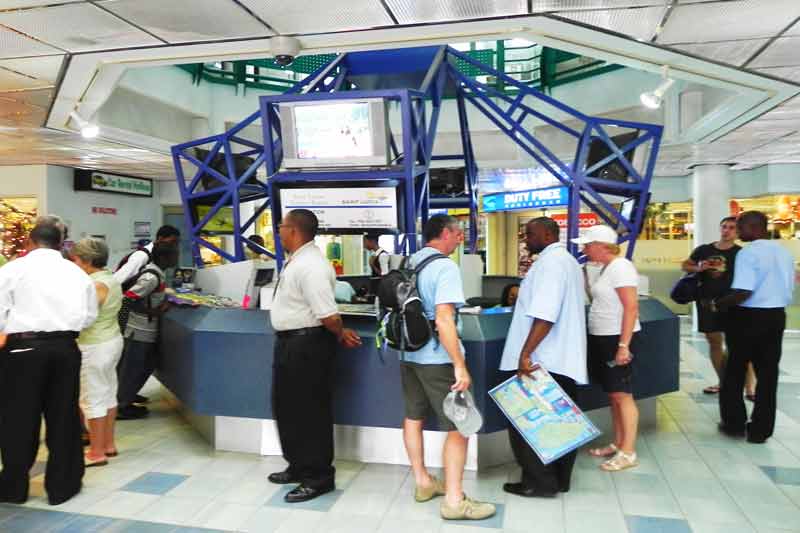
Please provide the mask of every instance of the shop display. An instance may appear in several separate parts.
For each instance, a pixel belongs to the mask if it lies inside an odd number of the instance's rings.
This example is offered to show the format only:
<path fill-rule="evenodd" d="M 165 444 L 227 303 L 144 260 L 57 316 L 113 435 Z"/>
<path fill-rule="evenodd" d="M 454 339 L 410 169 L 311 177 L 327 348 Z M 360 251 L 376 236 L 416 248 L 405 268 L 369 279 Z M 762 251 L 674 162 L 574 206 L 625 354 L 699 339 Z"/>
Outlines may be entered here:
<path fill-rule="evenodd" d="M 178 289 L 173 292 L 169 293 L 167 297 L 170 303 L 181 306 L 204 307 L 226 309 L 238 309 L 243 306 L 229 298 L 214 295 L 202 294 L 194 291 L 183 289 Z"/>
<path fill-rule="evenodd" d="M 37 215 L 37 200 L 32 198 L 11 198 L 9 199 L 0 199 L 0 254 L 7 259 L 13 258 L 24 251 L 28 235 L 34 225 Z"/>

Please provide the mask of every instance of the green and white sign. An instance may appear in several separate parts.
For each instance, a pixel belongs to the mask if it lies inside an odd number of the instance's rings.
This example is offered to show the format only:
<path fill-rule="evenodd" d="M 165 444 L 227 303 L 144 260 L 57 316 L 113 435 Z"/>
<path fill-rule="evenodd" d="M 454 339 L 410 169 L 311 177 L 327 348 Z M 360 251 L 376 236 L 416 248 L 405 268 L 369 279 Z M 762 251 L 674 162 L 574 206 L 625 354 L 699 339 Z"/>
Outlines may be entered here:
<path fill-rule="evenodd" d="M 75 177 L 75 190 L 89 190 L 131 195 L 149 197 L 153 197 L 153 183 L 150 179 L 125 176 L 85 170 L 76 170 Z"/>

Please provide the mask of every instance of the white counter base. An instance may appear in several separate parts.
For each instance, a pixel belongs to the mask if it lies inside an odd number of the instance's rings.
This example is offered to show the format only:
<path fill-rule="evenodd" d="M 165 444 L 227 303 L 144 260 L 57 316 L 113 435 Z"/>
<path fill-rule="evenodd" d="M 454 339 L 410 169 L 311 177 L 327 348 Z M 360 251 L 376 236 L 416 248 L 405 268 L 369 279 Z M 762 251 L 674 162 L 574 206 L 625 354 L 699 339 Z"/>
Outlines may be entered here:
<path fill-rule="evenodd" d="M 171 401 L 216 450 L 271 455 L 282 455 L 275 420 L 198 415 L 185 408 L 173 395 Z M 336 455 L 337 459 L 349 460 L 368 463 L 378 463 L 408 465 L 401 429 L 336 425 L 334 434 Z M 505 431 L 470 436 L 466 470 L 480 470 L 514 461 Z M 446 436 L 445 432 L 425 431 L 425 464 L 431 467 L 442 467 L 442 449 Z M 640 411 L 640 429 L 656 426 L 656 398 L 637 401 Z M 610 411 L 608 407 L 588 412 L 589 417 L 606 436 L 611 433 Z"/>

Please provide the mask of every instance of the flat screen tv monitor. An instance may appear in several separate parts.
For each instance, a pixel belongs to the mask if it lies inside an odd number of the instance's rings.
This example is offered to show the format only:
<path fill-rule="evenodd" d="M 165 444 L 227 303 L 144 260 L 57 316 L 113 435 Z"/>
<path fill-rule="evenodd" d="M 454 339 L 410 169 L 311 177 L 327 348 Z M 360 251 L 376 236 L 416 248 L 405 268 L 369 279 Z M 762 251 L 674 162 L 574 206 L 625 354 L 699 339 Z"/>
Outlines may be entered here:
<path fill-rule="evenodd" d="M 462 195 L 467 193 L 465 167 L 454 167 L 452 168 L 431 168 L 429 171 L 429 185 L 430 195 L 437 196 L 453 196 Z"/>
<path fill-rule="evenodd" d="M 591 172 L 590 177 L 626 183 L 633 182 L 628 170 L 619 159 L 615 159 Z M 588 156 L 585 169 L 589 169 L 613 153 L 610 147 L 600 137 L 593 137 L 590 143 Z M 635 131 L 611 137 L 611 139 L 617 147 L 621 149 L 639 137 L 640 132 L 636 129 Z M 644 156 L 644 151 L 633 149 L 625 153 L 626 158 L 634 169 L 640 172 L 641 156 L 636 152 L 641 152 Z"/>
<path fill-rule="evenodd" d="M 207 222 L 201 229 L 200 232 L 207 235 L 228 235 L 234 233 L 233 207 L 221 207 Z M 213 206 L 201 204 L 194 204 L 192 207 L 192 214 L 194 225 L 198 224 L 209 212 Z"/>
<path fill-rule="evenodd" d="M 283 152 L 283 168 L 307 168 L 381 166 L 388 166 L 390 153 L 389 146 L 388 109 L 385 100 L 380 98 L 354 99 L 279 103 Z"/>
<path fill-rule="evenodd" d="M 383 234 L 392 234 L 400 232 L 404 228 L 400 187 L 394 186 L 361 186 L 345 183 L 340 186 L 332 186 L 329 181 L 324 187 L 314 186 L 279 186 L 275 199 L 281 218 L 288 212 L 294 209 L 309 209 L 317 216 L 320 233 L 335 234 L 362 234 L 376 232 Z"/>
<path fill-rule="evenodd" d="M 638 205 L 637 198 L 627 198 L 620 203 L 619 210 L 620 215 L 629 221 L 633 221 L 634 214 Z M 625 234 L 628 231 L 626 226 L 625 226 L 620 222 L 617 230 Z M 649 191 L 645 197 L 644 196 L 645 208 L 649 203 L 650 195 Z M 645 218 L 643 215 L 642 223 L 636 230 L 636 234 L 641 233 L 642 226 Z"/>

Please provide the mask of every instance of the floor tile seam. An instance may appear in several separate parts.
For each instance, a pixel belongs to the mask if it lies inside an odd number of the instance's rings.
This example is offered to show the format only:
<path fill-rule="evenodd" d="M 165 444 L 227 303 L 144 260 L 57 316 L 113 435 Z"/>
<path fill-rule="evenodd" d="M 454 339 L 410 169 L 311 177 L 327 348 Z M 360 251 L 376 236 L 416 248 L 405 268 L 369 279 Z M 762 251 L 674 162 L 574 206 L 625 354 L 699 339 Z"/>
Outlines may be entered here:
<path fill-rule="evenodd" d="M 630 530 L 626 517 L 627 516 L 624 512 L 622 501 L 619 488 L 617 481 L 615 477 L 612 472 L 610 475 L 612 483 L 614 487 L 614 491 L 617 501 L 618 508 L 622 516 L 625 527 L 625 531 L 629 533 L 636 533 L 631 531 Z"/>
<path fill-rule="evenodd" d="M 748 524 L 753 530 L 757 531 L 756 525 L 744 511 L 744 510 L 728 488 L 724 483 L 710 463 L 700 453 L 693 441 L 687 437 L 688 442 L 700 459 L 706 466 L 719 485 L 739 511 L 744 517 Z M 668 410 L 669 417 L 673 417 L 673 421 L 677 424 L 679 423 Z M 677 500 L 680 507 L 680 499 Z M 681 507 L 681 511 L 683 512 L 683 507 Z M 672 490 L 671 485 L 669 490 Z"/>
<path fill-rule="evenodd" d="M 391 497 L 391 501 L 388 507 L 384 511 L 379 520 L 376 529 L 376 531 L 380 530 L 386 519 L 388 518 L 390 509 L 397 500 L 400 495 L 400 493 L 407 480 L 412 474 L 411 467 L 409 467 L 403 480 L 397 487 Z M 363 471 L 363 468 L 356 477 L 351 480 L 350 484 L 352 484 Z"/>

